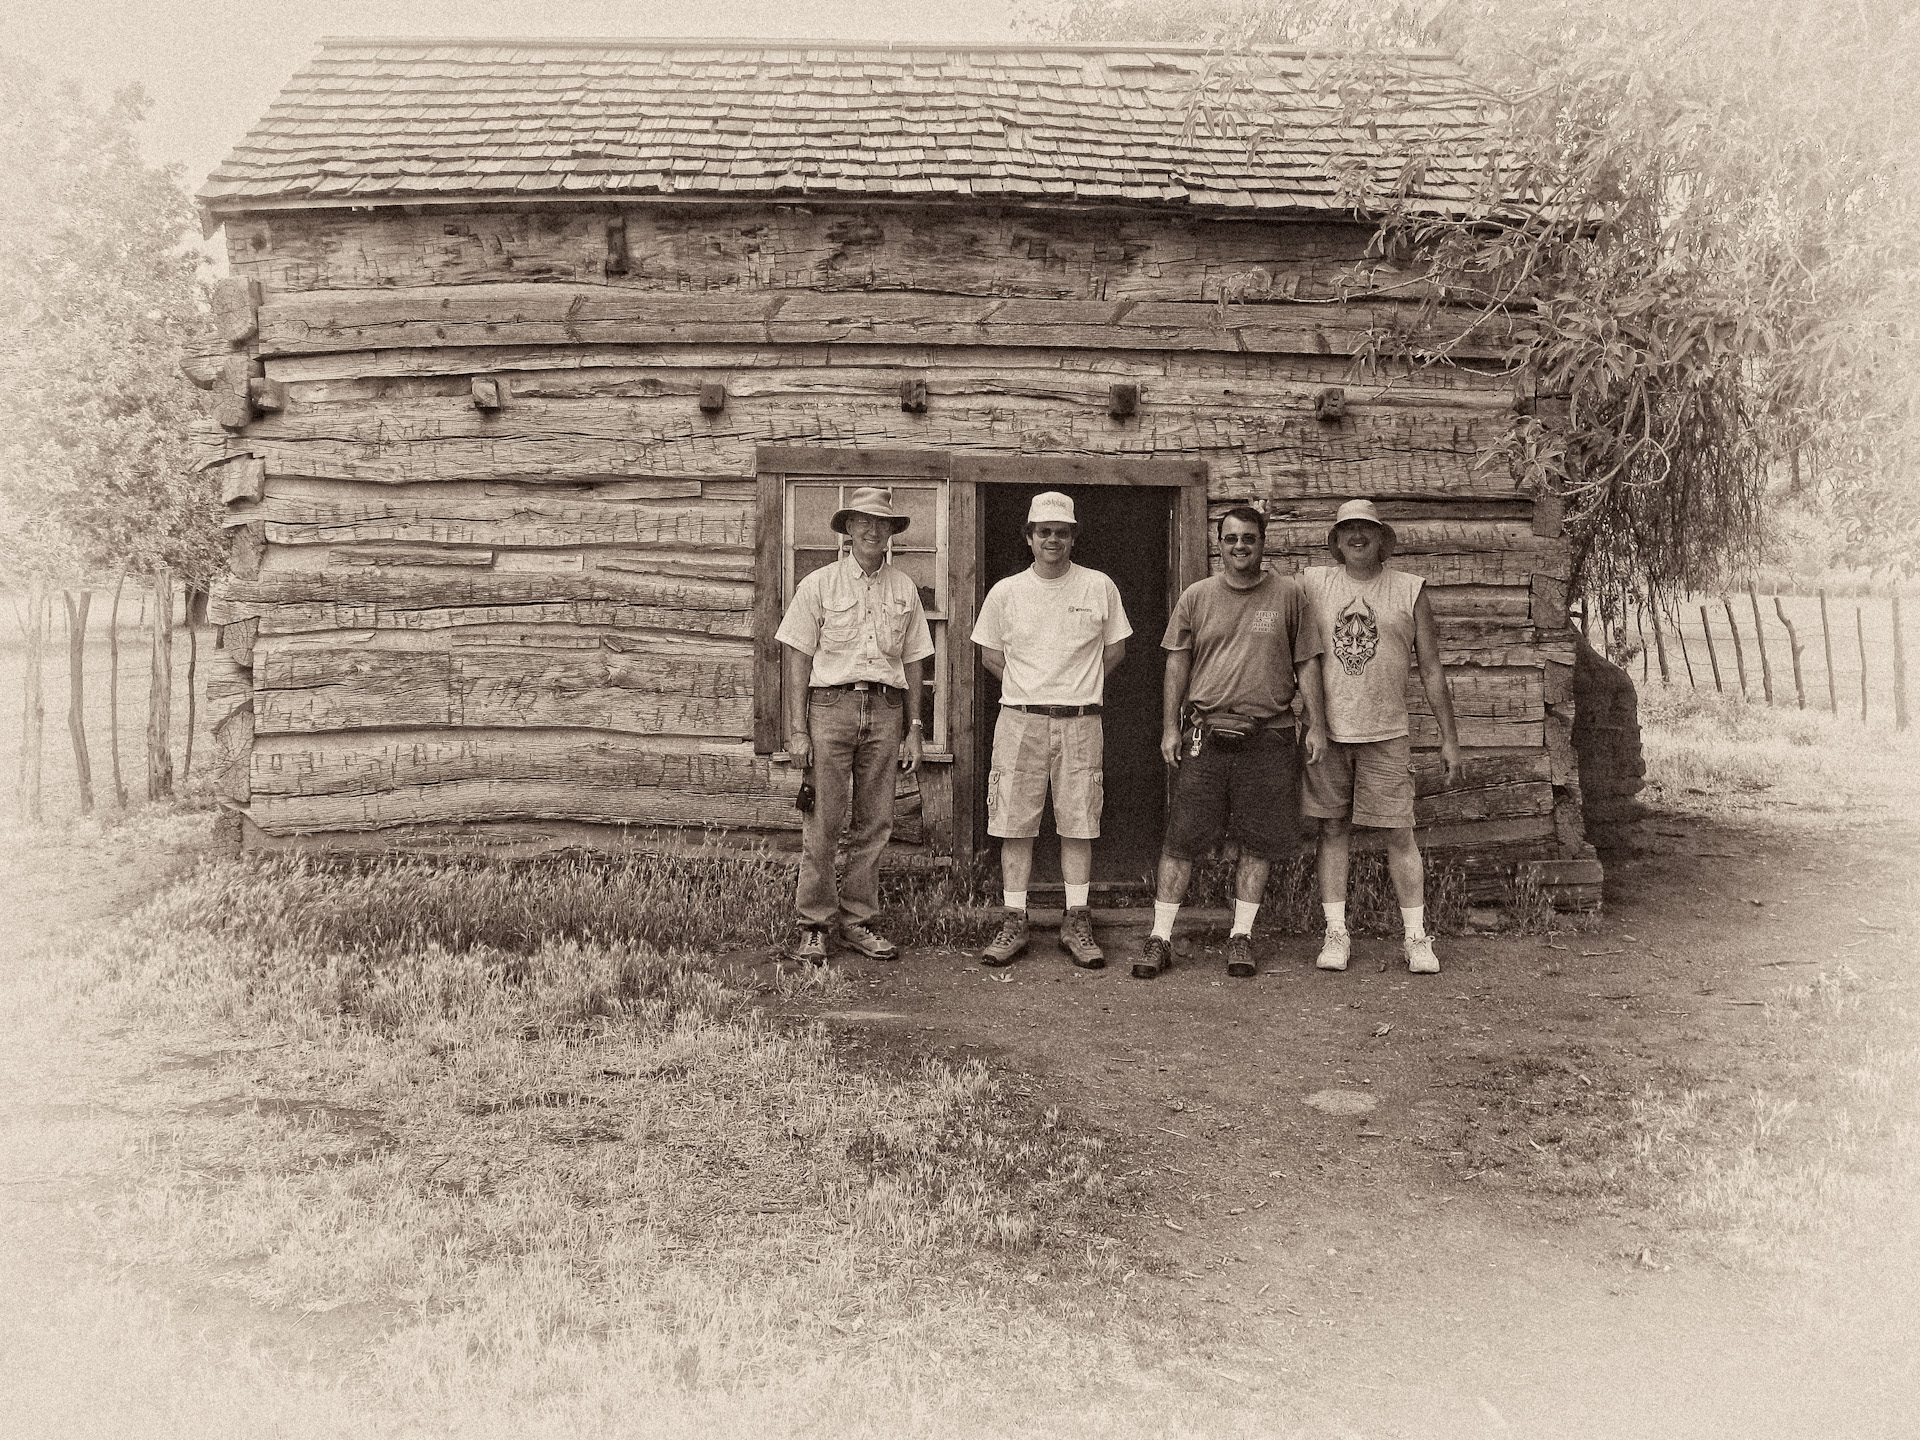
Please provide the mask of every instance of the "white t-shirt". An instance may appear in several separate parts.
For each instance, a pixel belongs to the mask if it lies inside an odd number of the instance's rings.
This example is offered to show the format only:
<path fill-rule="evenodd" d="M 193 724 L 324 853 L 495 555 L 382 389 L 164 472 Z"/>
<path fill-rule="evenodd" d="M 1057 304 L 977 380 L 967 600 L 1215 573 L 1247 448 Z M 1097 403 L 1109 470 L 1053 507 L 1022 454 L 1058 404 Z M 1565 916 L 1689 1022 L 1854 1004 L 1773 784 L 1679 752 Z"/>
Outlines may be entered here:
<path fill-rule="evenodd" d="M 1104 687 L 1103 649 L 1133 633 L 1116 586 L 1106 574 L 1071 564 L 1065 576 L 1045 581 L 1030 568 L 995 583 L 981 608 L 970 636 L 974 644 L 1004 652 L 1002 704 L 1083 705 L 1102 703 Z"/>

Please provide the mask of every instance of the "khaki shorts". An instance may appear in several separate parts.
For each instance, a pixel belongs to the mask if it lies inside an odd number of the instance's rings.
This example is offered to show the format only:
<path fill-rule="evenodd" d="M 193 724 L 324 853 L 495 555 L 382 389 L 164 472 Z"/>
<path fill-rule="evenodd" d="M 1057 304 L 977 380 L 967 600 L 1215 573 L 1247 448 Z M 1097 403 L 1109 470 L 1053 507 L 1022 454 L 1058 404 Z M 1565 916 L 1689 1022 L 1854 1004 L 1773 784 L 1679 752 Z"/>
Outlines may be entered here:
<path fill-rule="evenodd" d="M 1330 741 L 1320 761 L 1305 765 L 1303 815 L 1323 819 L 1350 819 L 1353 824 L 1377 828 L 1405 828 L 1414 825 L 1415 784 L 1410 761 L 1410 736 L 1403 736 L 1380 741 L 1353 743 Z"/>
<path fill-rule="evenodd" d="M 1039 833 L 1044 804 L 1051 788 L 1057 834 L 1066 839 L 1098 839 L 1103 799 L 1103 729 L 1099 714 L 1060 719 L 1002 707 L 995 725 L 987 798 L 989 835 L 998 838 L 1032 838 Z"/>

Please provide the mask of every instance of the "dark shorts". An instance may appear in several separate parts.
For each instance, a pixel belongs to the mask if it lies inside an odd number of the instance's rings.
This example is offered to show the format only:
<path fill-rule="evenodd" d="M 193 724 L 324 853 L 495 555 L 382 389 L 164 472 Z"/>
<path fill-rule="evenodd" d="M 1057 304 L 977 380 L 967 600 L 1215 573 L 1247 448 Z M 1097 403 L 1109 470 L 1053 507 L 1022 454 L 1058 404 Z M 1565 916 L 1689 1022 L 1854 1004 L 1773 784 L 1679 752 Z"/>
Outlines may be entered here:
<path fill-rule="evenodd" d="M 1169 821 L 1163 847 L 1164 854 L 1179 861 L 1200 860 L 1229 832 L 1245 851 L 1266 859 L 1284 858 L 1300 845 L 1299 767 L 1293 728 L 1261 731 L 1232 751 L 1215 743 L 1205 745 L 1198 757 L 1184 754 L 1174 782 Z"/>

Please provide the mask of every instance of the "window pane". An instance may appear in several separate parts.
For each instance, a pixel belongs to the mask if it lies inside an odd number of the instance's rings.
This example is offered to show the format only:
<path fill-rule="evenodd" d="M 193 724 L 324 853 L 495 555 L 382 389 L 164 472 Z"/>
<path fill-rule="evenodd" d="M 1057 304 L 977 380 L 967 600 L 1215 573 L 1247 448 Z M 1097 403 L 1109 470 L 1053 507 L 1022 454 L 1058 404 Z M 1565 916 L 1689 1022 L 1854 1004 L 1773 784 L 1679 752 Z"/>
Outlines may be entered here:
<path fill-rule="evenodd" d="M 923 609 L 930 612 L 939 610 L 937 599 L 937 556 L 931 553 L 903 553 L 896 551 L 892 557 L 892 563 L 908 575 L 918 588 Z"/>
<path fill-rule="evenodd" d="M 899 538 L 900 543 L 916 549 L 932 549 L 938 541 L 937 512 L 942 496 L 941 489 L 932 487 L 920 488 L 894 487 L 893 492 L 893 505 L 896 513 L 908 516 L 911 522 L 909 528 Z"/>
<path fill-rule="evenodd" d="M 839 558 L 839 552 L 826 550 L 797 550 L 794 555 L 794 583 L 796 587 L 807 574 L 831 564 Z"/>
<path fill-rule="evenodd" d="M 792 527 L 788 537 L 789 543 L 797 545 L 819 546 L 830 542 L 835 535 L 830 526 L 831 517 L 840 507 L 839 486 L 835 484 L 793 484 L 791 488 L 792 502 Z"/>

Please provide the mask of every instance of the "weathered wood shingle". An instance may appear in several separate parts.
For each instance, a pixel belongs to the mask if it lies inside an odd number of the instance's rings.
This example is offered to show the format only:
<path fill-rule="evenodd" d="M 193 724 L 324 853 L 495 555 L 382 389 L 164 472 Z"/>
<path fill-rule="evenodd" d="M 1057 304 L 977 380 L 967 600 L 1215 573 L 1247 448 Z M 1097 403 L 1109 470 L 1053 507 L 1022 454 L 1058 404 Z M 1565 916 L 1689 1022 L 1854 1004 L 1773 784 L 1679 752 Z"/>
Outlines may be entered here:
<path fill-rule="evenodd" d="M 199 198 L 214 213 L 305 201 L 388 203 L 417 199 L 616 195 L 995 197 L 1081 202 L 1140 201 L 1310 213 L 1349 210 L 1362 195 L 1391 189 L 1410 163 L 1420 167 L 1414 194 L 1432 210 L 1471 209 L 1482 167 L 1483 117 L 1452 61 L 1421 53 L 1390 62 L 1392 102 L 1362 125 L 1347 124 L 1314 79 L 1322 63 L 1297 52 L 1268 52 L 1249 61 L 1247 78 L 1278 119 L 1281 142 L 1260 144 L 1189 123 L 1188 100 L 1206 57 L 1198 50 L 1162 47 L 889 45 L 640 41 L 559 42 L 330 39 L 208 180 Z"/>

